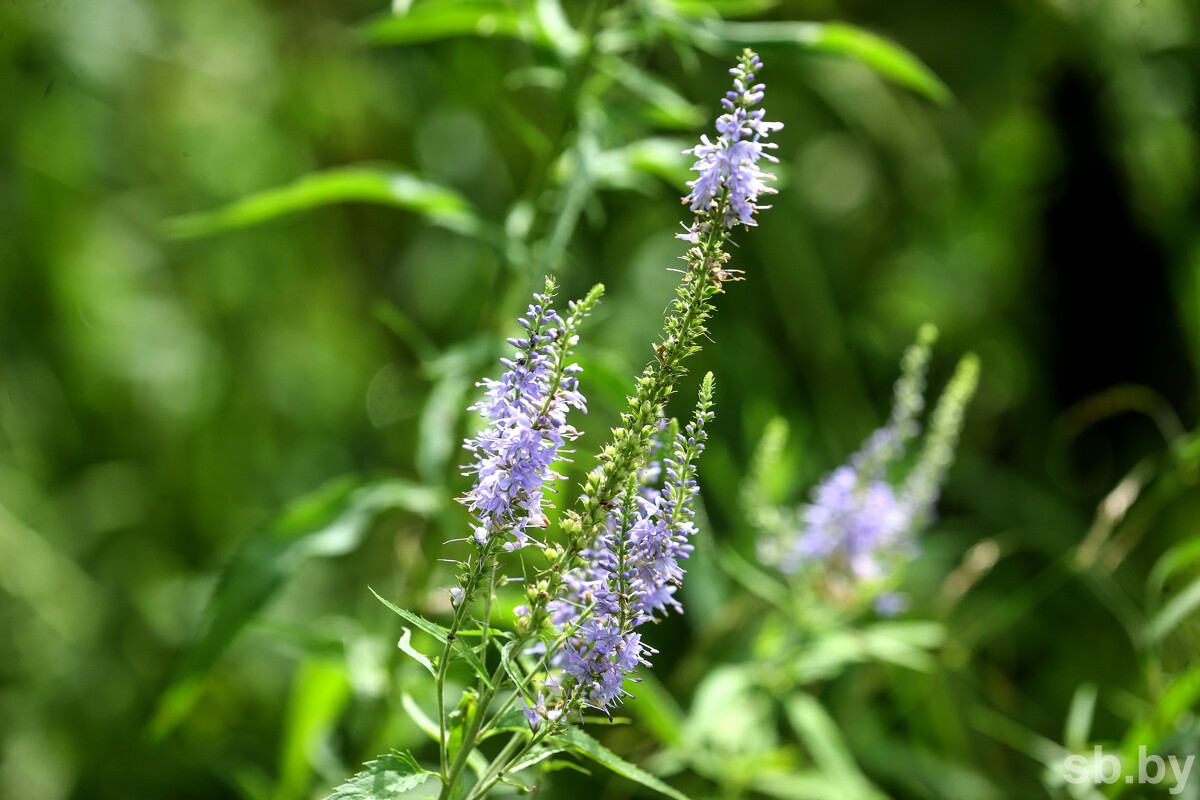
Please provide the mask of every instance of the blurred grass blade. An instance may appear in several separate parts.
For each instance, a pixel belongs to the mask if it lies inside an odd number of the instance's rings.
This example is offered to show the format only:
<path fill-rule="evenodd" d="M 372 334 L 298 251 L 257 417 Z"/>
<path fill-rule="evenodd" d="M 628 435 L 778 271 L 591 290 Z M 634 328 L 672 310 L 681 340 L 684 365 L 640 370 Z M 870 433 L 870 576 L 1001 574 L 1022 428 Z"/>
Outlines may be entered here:
<path fill-rule="evenodd" d="M 467 235 L 483 235 L 485 227 L 466 199 L 451 188 L 420 179 L 403 171 L 381 167 L 356 166 L 336 168 L 303 176 L 292 183 L 251 194 L 218 209 L 170 218 L 163 222 L 164 234 L 173 239 L 190 239 L 262 224 L 295 213 L 323 206 L 348 202 L 362 202 L 389 205 L 420 214 L 434 224 Z"/>
<path fill-rule="evenodd" d="M 844 786 L 835 780 L 817 770 L 805 770 L 785 773 L 762 771 L 756 777 L 753 785 L 758 792 L 780 800 L 828 800 L 832 798 L 847 797 Z"/>
<path fill-rule="evenodd" d="M 1139 747 L 1145 746 L 1154 751 L 1172 732 L 1181 728 L 1181 720 L 1186 716 L 1191 716 L 1200 694 L 1200 666 L 1194 666 L 1175 677 L 1147 713 L 1128 729 L 1122 743 L 1122 751 L 1131 762 L 1137 760 Z"/>
<path fill-rule="evenodd" d="M 660 178 L 673 187 L 681 186 L 688 180 L 689 164 L 680 154 L 687 145 L 681 140 L 651 137 L 634 142 L 627 146 L 604 151 L 597 155 L 592 165 L 593 179 L 597 186 L 608 189 L 641 190 L 651 194 L 656 188 L 653 177 Z"/>
<path fill-rule="evenodd" d="M 868 780 L 858 766 L 834 720 L 815 698 L 805 693 L 795 693 L 787 699 L 785 707 L 787 718 L 808 752 L 824 774 L 837 781 L 841 796 L 880 800 L 885 797 Z"/>
<path fill-rule="evenodd" d="M 601 765 L 620 775 L 676 800 L 689 800 L 682 793 L 650 774 L 614 754 L 589 735 L 577 728 L 568 728 L 563 735 L 552 740 L 565 745 L 575 752 L 586 756 Z"/>
<path fill-rule="evenodd" d="M 1151 618 L 1147 626 L 1147 637 L 1152 642 L 1159 642 L 1200 606 L 1200 578 L 1197 578 L 1164 605 L 1160 611 Z"/>
<path fill-rule="evenodd" d="M 434 741 L 438 741 L 440 736 L 438 725 L 420 707 L 412 696 L 406 692 L 402 692 L 400 696 L 401 705 L 417 727 Z"/>
<path fill-rule="evenodd" d="M 784 44 L 797 46 L 808 51 L 845 57 L 859 62 L 886 78 L 915 91 L 940 104 L 948 102 L 953 96 L 944 82 L 913 54 L 901 46 L 859 27 L 840 22 L 726 22 L 711 21 L 697 26 L 702 39 L 706 34 L 721 41 L 757 47 L 768 44 Z"/>
<path fill-rule="evenodd" d="M 279 780 L 275 794 L 275 800 L 300 800 L 307 797 L 313 770 L 312 758 L 333 730 L 351 695 L 351 686 L 344 661 L 336 662 L 321 658 L 308 658 L 296 670 L 287 710 L 287 719 L 284 727 Z"/>
<path fill-rule="evenodd" d="M 1153 602 L 1157 601 L 1170 578 L 1200 562 L 1200 538 L 1183 542 L 1171 548 L 1156 561 L 1147 579 L 1148 597 Z"/>
<path fill-rule="evenodd" d="M 42 618 L 51 629 L 68 641 L 86 642 L 97 630 L 102 607 L 101 592 L 91 578 L 69 556 L 55 548 L 51 542 L 0 505 L 0 590 L 23 601 Z"/>
<path fill-rule="evenodd" d="M 400 15 L 390 14 L 368 22 L 360 30 L 367 43 L 379 45 L 414 44 L 467 36 L 487 38 L 512 38 L 528 41 L 534 37 L 534 26 L 509 5 L 499 0 L 470 0 L 466 2 L 431 2 L 421 3 L 407 13 Z"/>
<path fill-rule="evenodd" d="M 423 784 L 432 773 L 423 770 L 408 752 L 394 751 L 367 763 L 365 769 L 334 790 L 325 800 L 395 800 L 406 792 Z"/>
<path fill-rule="evenodd" d="M 787 586 L 743 557 L 733 548 L 726 547 L 722 549 L 721 557 L 718 562 L 723 570 L 733 579 L 754 595 L 779 609 L 789 616 L 792 614 L 791 593 Z"/>
<path fill-rule="evenodd" d="M 309 557 L 342 555 L 357 548 L 380 513 L 392 510 L 403 510 L 427 516 L 443 507 L 443 495 L 431 489 L 400 480 L 389 480 L 362 485 L 354 478 L 344 476 L 293 502 L 268 529 L 248 542 L 226 568 L 211 598 L 204 630 L 161 698 L 150 729 L 158 738 L 169 732 L 188 712 L 198 696 L 202 679 L 241 630 Z"/>
<path fill-rule="evenodd" d="M 972 725 L 978 730 L 1009 746 L 1050 769 L 1061 769 L 1064 759 L 1072 753 L 1067 748 L 1025 727 L 1021 724 L 998 712 L 984 706 L 977 706 L 970 711 Z"/>
<path fill-rule="evenodd" d="M 654 673 L 647 670 L 639 674 L 640 682 L 635 695 L 627 698 L 625 705 L 644 727 L 663 745 L 669 747 L 677 747 L 683 743 L 685 735 L 685 715 L 669 692 L 665 689 Z"/>
<path fill-rule="evenodd" d="M 701 109 L 686 99 L 678 90 L 623 58 L 611 56 L 600 60 L 597 65 L 599 70 L 610 77 L 628 91 L 645 101 L 647 105 L 643 112 L 649 121 L 659 126 L 692 131 L 704 122 L 704 115 Z M 677 161 L 681 158 L 678 153 L 674 156 Z"/>
<path fill-rule="evenodd" d="M 1098 692 L 1097 684 L 1088 682 L 1078 686 L 1072 698 L 1068 711 L 1064 732 L 1064 742 L 1069 749 L 1076 752 L 1082 752 L 1088 741 L 1092 727 Z"/>

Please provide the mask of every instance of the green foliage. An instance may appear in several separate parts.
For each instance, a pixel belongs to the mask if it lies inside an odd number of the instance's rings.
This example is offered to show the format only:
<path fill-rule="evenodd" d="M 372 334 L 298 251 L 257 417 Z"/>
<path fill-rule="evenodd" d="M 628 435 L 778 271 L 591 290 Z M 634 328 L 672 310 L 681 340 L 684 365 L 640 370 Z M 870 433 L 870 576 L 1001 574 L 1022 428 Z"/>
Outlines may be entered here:
<path fill-rule="evenodd" d="M 586 476 L 644 365 L 670 295 L 687 148 L 726 90 L 725 60 L 749 43 L 761 49 L 782 130 L 777 206 L 735 253 L 748 280 L 727 287 L 683 393 L 714 371 L 723 401 L 702 467 L 702 530 L 680 595 L 688 614 L 646 633 L 661 655 L 627 707 L 631 724 L 588 728 L 608 753 L 695 798 L 886 796 L 897 799 L 1065 798 L 1056 760 L 1099 744 L 1135 760 L 1139 747 L 1197 753 L 1197 474 L 1198 275 L 1195 14 L 1185 1 L 930 5 L 916 0 L 829 4 L 740 0 L 580 3 L 423 0 L 292 5 L 256 0 L 0 3 L 0 341 L 0 796 L 47 800 L 105 797 L 303 798 L 325 795 L 370 756 L 400 748 L 346 786 L 363 798 L 376 782 L 418 798 L 441 790 L 416 764 L 435 765 L 439 730 L 428 689 L 452 613 L 444 542 L 466 536 L 459 444 L 474 423 L 464 413 L 531 287 L 552 271 L 570 297 L 603 280 L 610 293 L 578 355 L 591 407 L 566 484 Z M 904 586 L 914 609 L 898 621 L 817 619 L 779 577 L 755 563 L 756 526 L 741 510 L 793 503 L 883 418 L 899 353 L 925 321 L 940 329 L 939 354 L 976 351 L 984 367 L 939 512 Z M 653 797 L 655 788 L 604 769 L 574 773 L 577 751 L 558 743 L 522 755 L 516 779 L 546 797 Z M 502 664 L 460 633 L 446 682 L 469 692 Z M 512 704 L 486 732 L 486 757 L 529 726 Z M 520 588 L 501 585 L 491 618 L 504 630 Z M 955 365 L 935 353 L 929 381 L 944 384 Z M 369 584 L 412 617 L 387 614 L 364 589 Z M 753 455 L 770 420 L 778 444 Z M 1106 796 L 1139 798 L 1142 787 L 1111 786 Z M 576 502 L 564 492 L 552 519 Z"/>
<path fill-rule="evenodd" d="M 365 764 L 366 768 L 338 787 L 328 796 L 327 800 L 395 800 L 406 792 L 423 784 L 431 774 L 422 770 L 409 753 L 393 751 Z"/>
<path fill-rule="evenodd" d="M 264 533 L 253 538 L 230 563 L 213 592 L 204 629 L 160 702 L 152 727 L 156 736 L 164 736 L 178 723 L 196 701 L 204 677 L 243 627 L 254 617 L 308 558 L 342 556 L 358 547 L 376 519 L 387 511 L 402 510 L 429 515 L 437 511 L 444 501 L 439 492 L 397 478 L 365 485 L 350 478 L 338 479 L 293 502 Z"/>
<path fill-rule="evenodd" d="M 617 756 L 579 728 L 569 728 L 556 740 L 578 754 L 582 755 L 622 776 L 676 800 L 687 800 L 686 796 L 645 771 Z"/>
<path fill-rule="evenodd" d="M 359 202 L 383 204 L 418 213 L 434 224 L 463 234 L 482 235 L 485 226 L 462 195 L 452 189 L 419 179 L 402 171 L 373 167 L 343 167 L 305 176 L 288 185 L 251 194 L 217 210 L 181 216 L 166 220 L 164 224 L 167 235 L 174 238 L 195 238 L 265 223 L 290 214 L 336 203 Z"/>

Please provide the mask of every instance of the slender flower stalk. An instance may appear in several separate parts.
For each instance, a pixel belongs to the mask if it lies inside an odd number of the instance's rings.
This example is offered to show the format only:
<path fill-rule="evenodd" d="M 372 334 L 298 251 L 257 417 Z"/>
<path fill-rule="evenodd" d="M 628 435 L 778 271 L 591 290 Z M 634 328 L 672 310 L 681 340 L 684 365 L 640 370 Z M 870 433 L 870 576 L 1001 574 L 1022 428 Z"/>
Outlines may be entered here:
<path fill-rule="evenodd" d="M 501 360 L 507 371 L 499 380 L 479 383 L 487 389 L 485 398 L 474 406 L 491 423 L 463 446 L 475 455 L 474 463 L 463 468 L 466 474 L 476 474 L 477 480 L 461 501 L 474 512 L 476 522 L 471 539 L 473 550 L 459 576 L 459 585 L 450 589 L 456 610 L 434 678 L 439 714 L 439 746 L 444 800 L 455 783 L 475 742 L 463 747 L 450 763 L 444 697 L 445 683 L 456 640 L 477 591 L 485 585 L 490 595 L 498 551 L 521 549 L 529 539 L 525 529 L 531 525 L 545 526 L 541 494 L 547 480 L 558 477 L 552 466 L 564 443 L 579 435 L 564 419 L 567 408 L 586 408 L 577 386 L 578 366 L 571 362 L 571 348 L 577 343 L 579 326 L 604 293 L 601 284 L 593 288 L 583 300 L 570 303 L 567 318 L 548 308 L 556 287 L 549 279 L 543 293 L 537 294 L 522 322 L 527 336 L 509 340 L 518 349 L 513 358 Z M 480 681 L 486 689 L 470 722 L 477 730 L 501 676 L 498 669 L 490 681 Z"/>
<path fill-rule="evenodd" d="M 701 174 L 687 184 L 692 191 L 683 199 L 697 215 L 715 215 L 724 227 L 757 225 L 753 214 L 766 207 L 757 202 L 760 195 L 777 193 L 767 182 L 776 176 L 762 171 L 757 163 L 763 158 L 777 163 L 778 159 L 766 151 L 777 148 L 777 144 L 762 141 L 771 133 L 783 127 L 781 123 L 764 121 L 765 111 L 756 107 L 764 97 L 765 85 L 752 83 L 763 65 L 757 55 L 747 49 L 737 65 L 729 71 L 734 77 L 734 88 L 720 101 L 726 112 L 715 121 L 719 135 L 715 143 L 703 134 L 699 145 L 682 152 L 698 158 L 692 168 Z M 695 225 L 680 237 L 699 245 L 701 232 Z"/>
<path fill-rule="evenodd" d="M 601 465 L 587 477 L 578 508 L 565 514 L 562 525 L 565 536 L 563 551 L 552 550 L 551 564 L 531 590 L 528 611 L 518 623 L 523 645 L 532 635 L 546 641 L 556 637 L 563 606 L 550 607 L 551 600 L 567 595 L 570 582 L 579 579 L 571 572 L 586 559 L 611 522 L 614 509 L 628 509 L 635 500 L 626 499 L 628 479 L 647 465 L 649 452 L 678 379 L 685 374 L 684 361 L 700 349 L 698 342 L 706 331 L 705 324 L 715 309 L 712 302 L 727 281 L 740 279 L 727 266 L 730 257 L 724 248 L 734 224 L 753 225 L 759 195 L 769 192 L 765 182 L 774 177 L 758 170 L 756 164 L 768 146 L 760 139 L 781 124 L 764 122 L 762 110 L 753 108 L 764 98 L 764 86 L 752 83 L 762 61 L 747 49 L 732 72 L 735 86 L 722 102 L 727 111 L 718 120 L 719 140 L 714 143 L 705 138 L 689 152 L 699 157 L 693 168 L 700 173 L 684 200 L 694 212 L 692 224 L 678 237 L 694 245 L 683 258 L 687 265 L 665 324 L 662 340 L 655 348 L 655 356 L 642 373 L 611 441 L 598 456 Z M 596 696 L 603 706 L 610 698 L 607 691 Z M 633 653 L 621 655 L 629 664 L 637 661 Z"/>

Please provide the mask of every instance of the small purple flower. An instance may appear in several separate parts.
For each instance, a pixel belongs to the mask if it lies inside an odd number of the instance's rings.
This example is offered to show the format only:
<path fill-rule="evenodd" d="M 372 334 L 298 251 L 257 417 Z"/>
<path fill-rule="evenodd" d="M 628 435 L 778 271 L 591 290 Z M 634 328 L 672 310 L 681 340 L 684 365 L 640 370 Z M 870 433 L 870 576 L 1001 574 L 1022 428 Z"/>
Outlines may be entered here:
<path fill-rule="evenodd" d="M 484 398 L 472 406 L 489 423 L 463 446 L 475 456 L 473 463 L 463 467 L 464 474 L 475 474 L 475 484 L 462 500 L 479 520 L 472 537 L 482 547 L 497 531 L 512 537 L 503 546 L 508 550 L 519 549 L 528 543 L 527 527 L 544 527 L 543 488 L 560 476 L 552 469 L 566 443 L 578 438 L 578 432 L 565 419 L 570 408 L 586 411 L 586 400 L 578 390 L 578 365 L 556 369 L 568 356 L 578 337 L 565 335 L 565 322 L 554 310 L 546 307 L 544 295 L 536 295 L 521 323 L 527 330 L 525 337 L 508 340 L 518 350 L 512 358 L 501 359 L 506 370 L 499 380 L 486 379 L 478 384 L 486 389 Z"/>
<path fill-rule="evenodd" d="M 719 135 L 714 142 L 703 134 L 699 145 L 683 152 L 697 157 L 692 169 L 699 172 L 699 176 L 687 184 L 692 191 L 683 199 L 700 217 L 679 239 L 699 244 L 701 217 L 712 210 L 721 209 L 720 223 L 727 228 L 737 224 L 752 226 L 756 224 L 753 215 L 760 209 L 769 207 L 757 203 L 760 195 L 776 193 L 766 182 L 776 177 L 757 166 L 761 158 L 777 163 L 778 159 L 766 151 L 778 145 L 762 141 L 771 133 L 783 127 L 781 123 L 764 121 L 765 110 L 753 108 L 763 100 L 765 85 L 752 83 L 762 65 L 757 55 L 747 50 L 739 65 L 731 70 L 734 88 L 721 101 L 726 112 L 715 121 Z"/>

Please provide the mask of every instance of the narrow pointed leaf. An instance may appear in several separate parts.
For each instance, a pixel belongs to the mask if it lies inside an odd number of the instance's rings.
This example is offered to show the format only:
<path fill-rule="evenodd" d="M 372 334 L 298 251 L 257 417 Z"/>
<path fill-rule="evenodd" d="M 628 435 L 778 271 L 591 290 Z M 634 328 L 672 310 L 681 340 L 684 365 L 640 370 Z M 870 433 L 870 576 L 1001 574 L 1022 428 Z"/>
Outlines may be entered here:
<path fill-rule="evenodd" d="M 285 185 L 256 192 L 217 209 L 170 218 L 164 222 L 164 231 L 169 238 L 184 239 L 197 238 L 231 230 L 263 224 L 294 213 L 328 205 L 350 202 L 362 202 L 394 206 L 422 215 L 434 224 L 468 235 L 480 235 L 485 227 L 465 198 L 450 188 L 421 179 L 402 171 L 384 167 L 348 166 L 312 173 Z"/>
<path fill-rule="evenodd" d="M 448 630 L 412 612 L 398 606 L 385 599 L 372 589 L 370 589 L 377 599 L 395 613 L 444 644 L 448 638 Z M 453 652 L 466 661 L 489 688 L 491 687 L 490 676 L 478 655 L 456 636 L 455 645 Z"/>
<path fill-rule="evenodd" d="M 725 22 L 710 21 L 693 26 L 692 33 L 698 45 L 710 47 L 721 42 L 751 45 L 757 47 L 772 44 L 792 45 L 811 52 L 841 56 L 857 61 L 882 76 L 919 93 L 940 104 L 948 102 L 953 96 L 945 83 L 916 56 L 901 46 L 878 35 L 852 25 L 836 22 Z"/>
<path fill-rule="evenodd" d="M 687 796 L 657 778 L 611 752 L 589 735 L 576 728 L 570 728 L 562 735 L 551 740 L 565 745 L 575 752 L 583 755 L 616 773 L 675 800 L 688 800 Z"/>
<path fill-rule="evenodd" d="M 429 671 L 431 675 L 436 676 L 436 671 L 433 666 L 428 657 L 416 650 L 411 644 L 412 630 L 406 627 L 402 629 L 402 635 L 397 645 L 399 649 L 423 666 Z"/>
<path fill-rule="evenodd" d="M 534 37 L 534 26 L 509 5 L 499 0 L 472 0 L 459 3 L 421 3 L 406 14 L 387 14 L 369 22 L 360 30 L 367 43 L 378 45 L 416 44 L 461 37 L 504 38 L 528 41 Z"/>

